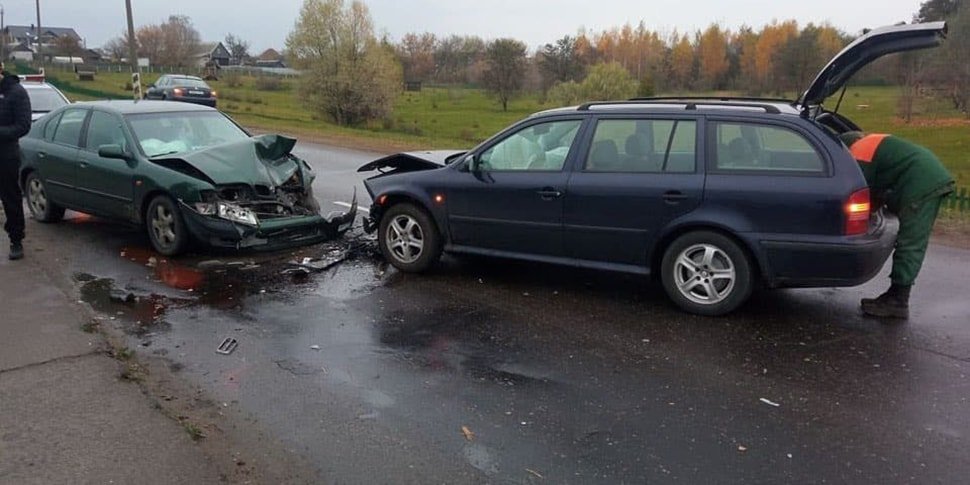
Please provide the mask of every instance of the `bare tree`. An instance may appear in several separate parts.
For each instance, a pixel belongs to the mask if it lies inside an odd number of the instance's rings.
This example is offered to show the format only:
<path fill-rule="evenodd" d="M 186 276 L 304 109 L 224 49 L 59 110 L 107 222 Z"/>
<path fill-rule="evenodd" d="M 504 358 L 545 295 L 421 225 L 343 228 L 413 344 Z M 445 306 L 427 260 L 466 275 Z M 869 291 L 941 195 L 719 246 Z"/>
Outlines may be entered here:
<path fill-rule="evenodd" d="M 81 55 L 83 49 L 78 39 L 69 35 L 62 35 L 64 36 L 57 37 L 54 42 L 56 53 L 59 55 L 70 57 L 77 57 Z"/>
<path fill-rule="evenodd" d="M 435 50 L 437 42 L 435 35 L 431 33 L 418 34 L 414 33 L 408 33 L 402 39 L 396 50 L 403 66 L 405 79 L 409 81 L 422 81 L 429 80 L 434 73 L 435 67 Z"/>
<path fill-rule="evenodd" d="M 105 43 L 102 48 L 112 61 L 120 61 L 128 56 L 128 46 L 127 33 L 125 33 L 120 36 L 112 39 Z"/>
<path fill-rule="evenodd" d="M 166 61 L 162 64 L 181 66 L 191 65 L 195 57 L 200 54 L 200 33 L 193 27 L 190 17 L 182 15 L 174 15 L 158 27 L 161 29 L 164 49 L 162 58 Z"/>
<path fill-rule="evenodd" d="M 169 58 L 164 55 L 165 49 L 164 38 L 164 34 L 160 26 L 156 25 L 147 25 L 139 28 L 136 32 L 135 36 L 137 40 L 138 52 L 138 56 L 148 58 L 151 63 L 156 65 L 169 64 Z M 127 56 L 127 51 L 124 55 Z"/>
<path fill-rule="evenodd" d="M 243 64 L 244 61 L 250 57 L 249 51 L 250 43 L 230 33 L 225 36 L 224 44 L 230 54 L 232 62 L 236 64 Z"/>
<path fill-rule="evenodd" d="M 486 52 L 487 69 L 484 78 L 486 87 L 500 102 L 504 111 L 508 111 L 508 103 L 520 90 L 524 80 L 526 68 L 526 45 L 515 39 L 506 38 L 496 40 L 489 43 Z"/>

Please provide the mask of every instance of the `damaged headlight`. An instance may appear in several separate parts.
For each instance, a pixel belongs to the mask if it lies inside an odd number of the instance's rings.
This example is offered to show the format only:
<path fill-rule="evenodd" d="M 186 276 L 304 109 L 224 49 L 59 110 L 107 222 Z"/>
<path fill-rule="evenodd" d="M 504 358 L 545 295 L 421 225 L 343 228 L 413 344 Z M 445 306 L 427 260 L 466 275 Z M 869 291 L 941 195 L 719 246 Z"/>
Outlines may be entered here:
<path fill-rule="evenodd" d="M 195 203 L 195 209 L 200 215 L 211 216 L 215 216 L 233 222 L 254 226 L 258 225 L 258 220 L 255 213 L 250 209 L 241 207 L 237 205 L 223 202 L 215 203 Z"/>

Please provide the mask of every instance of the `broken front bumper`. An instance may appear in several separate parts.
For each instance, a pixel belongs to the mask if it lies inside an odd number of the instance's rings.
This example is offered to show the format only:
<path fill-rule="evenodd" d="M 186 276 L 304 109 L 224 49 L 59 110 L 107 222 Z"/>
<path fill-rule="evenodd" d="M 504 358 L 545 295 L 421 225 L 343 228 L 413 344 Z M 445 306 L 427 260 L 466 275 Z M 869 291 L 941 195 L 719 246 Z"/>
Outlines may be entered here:
<path fill-rule="evenodd" d="M 261 220 L 255 227 L 230 221 L 213 216 L 203 215 L 185 203 L 181 204 L 187 229 L 194 239 L 210 246 L 219 248 L 272 250 L 315 243 L 338 237 L 351 228 L 356 220 L 357 204 L 355 195 L 350 211 L 344 212 L 332 213 L 325 217 L 320 215 L 287 217 Z"/>

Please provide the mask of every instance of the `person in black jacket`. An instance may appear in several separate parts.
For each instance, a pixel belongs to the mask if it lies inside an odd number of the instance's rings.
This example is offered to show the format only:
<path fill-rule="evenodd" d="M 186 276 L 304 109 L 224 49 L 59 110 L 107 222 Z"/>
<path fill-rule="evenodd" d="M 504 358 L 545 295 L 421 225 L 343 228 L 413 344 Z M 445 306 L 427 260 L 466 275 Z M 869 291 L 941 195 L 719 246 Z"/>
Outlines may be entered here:
<path fill-rule="evenodd" d="M 31 111 L 30 100 L 17 75 L 8 73 L 0 62 L 0 72 L 3 76 L 0 80 L 0 197 L 6 218 L 4 226 L 10 241 L 9 259 L 13 260 L 22 259 L 24 254 L 22 242 L 25 236 L 25 225 L 22 195 L 19 179 L 21 159 L 19 139 L 28 133 L 31 127 Z"/>

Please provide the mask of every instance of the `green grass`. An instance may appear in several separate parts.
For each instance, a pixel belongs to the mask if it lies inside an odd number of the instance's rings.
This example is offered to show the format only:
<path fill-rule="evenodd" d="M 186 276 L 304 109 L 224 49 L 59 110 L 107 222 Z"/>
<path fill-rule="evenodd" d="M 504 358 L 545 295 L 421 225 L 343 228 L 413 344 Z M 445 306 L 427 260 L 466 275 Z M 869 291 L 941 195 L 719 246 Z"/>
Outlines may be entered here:
<path fill-rule="evenodd" d="M 225 81 L 211 82 L 220 95 L 220 108 L 242 124 L 261 131 L 283 132 L 306 138 L 336 141 L 347 145 L 381 149 L 404 147 L 441 148 L 457 148 L 470 147 L 529 114 L 555 106 L 539 103 L 535 94 L 526 94 L 513 101 L 507 112 L 503 112 L 498 102 L 481 90 L 462 87 L 430 87 L 418 92 L 402 92 L 390 118 L 354 128 L 338 126 L 308 110 L 298 97 L 296 79 L 285 79 L 280 91 L 260 91 L 255 88 L 255 78 L 243 77 L 241 87 L 228 87 Z M 891 133 L 910 139 L 931 148 L 955 175 L 962 187 L 970 184 L 970 123 L 943 100 L 928 98 L 917 99 L 913 123 L 905 124 L 896 117 L 900 89 L 893 87 L 859 87 L 848 90 L 840 111 L 868 131 Z M 75 81 L 73 73 L 48 72 L 48 76 L 73 100 L 129 98 L 132 94 L 124 89 L 131 76 L 123 73 L 99 73 L 94 81 Z M 143 82 L 150 83 L 157 79 L 158 75 L 146 75 Z"/>

